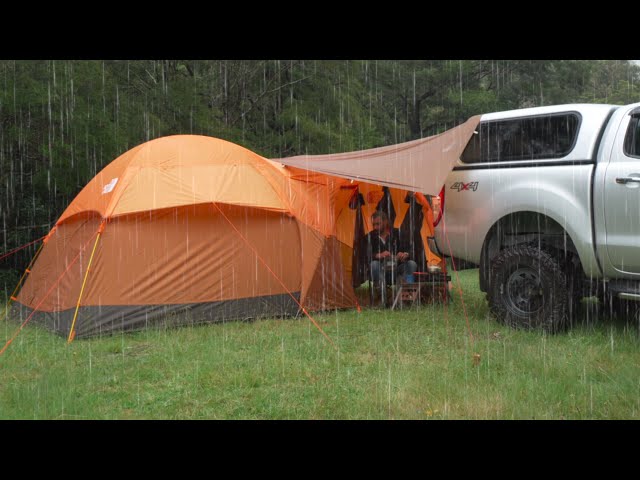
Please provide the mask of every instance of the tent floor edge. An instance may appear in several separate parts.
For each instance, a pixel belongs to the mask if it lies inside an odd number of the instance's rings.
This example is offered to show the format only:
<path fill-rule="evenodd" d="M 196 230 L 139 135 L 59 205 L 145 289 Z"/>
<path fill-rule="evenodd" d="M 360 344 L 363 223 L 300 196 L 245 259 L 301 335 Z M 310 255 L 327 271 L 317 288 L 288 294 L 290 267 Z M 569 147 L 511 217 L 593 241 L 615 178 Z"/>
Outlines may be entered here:
<path fill-rule="evenodd" d="M 193 326 L 220 323 L 231 321 L 251 321 L 274 318 L 296 318 L 300 309 L 298 304 L 286 293 L 280 294 L 220 301 L 177 304 L 139 305 L 111 305 L 91 306 L 83 305 L 79 307 L 75 332 L 75 338 L 80 339 L 156 328 L 161 330 L 183 326 Z M 36 311 L 30 322 L 42 327 L 67 339 L 76 307 L 56 312 Z M 8 319 L 17 322 L 22 320 L 34 312 L 32 308 L 17 302 L 13 304 Z M 292 292 L 296 298 L 300 298 L 300 292 Z"/>

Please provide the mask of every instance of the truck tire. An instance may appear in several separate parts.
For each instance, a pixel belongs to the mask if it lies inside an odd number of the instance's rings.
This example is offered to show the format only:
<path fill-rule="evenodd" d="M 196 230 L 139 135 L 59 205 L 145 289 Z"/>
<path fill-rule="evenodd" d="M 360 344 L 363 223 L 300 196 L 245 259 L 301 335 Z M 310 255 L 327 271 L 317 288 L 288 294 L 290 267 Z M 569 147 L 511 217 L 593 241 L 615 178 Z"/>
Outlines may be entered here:
<path fill-rule="evenodd" d="M 549 253 L 531 245 L 520 245 L 502 250 L 491 262 L 489 294 L 489 305 L 492 313 L 502 322 L 514 328 L 537 329 L 550 333 L 562 332 L 566 327 L 569 314 L 569 304 L 570 294 L 566 276 L 559 262 Z"/>

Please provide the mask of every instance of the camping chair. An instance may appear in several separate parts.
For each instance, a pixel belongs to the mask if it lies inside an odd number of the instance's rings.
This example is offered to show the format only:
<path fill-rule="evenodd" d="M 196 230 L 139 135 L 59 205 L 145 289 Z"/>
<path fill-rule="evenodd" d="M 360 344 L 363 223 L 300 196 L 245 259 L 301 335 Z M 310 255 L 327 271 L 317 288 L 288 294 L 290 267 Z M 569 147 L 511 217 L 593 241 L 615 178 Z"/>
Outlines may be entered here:
<path fill-rule="evenodd" d="M 446 273 L 446 267 L 444 271 L 440 271 L 414 272 L 414 281 L 410 283 L 401 281 L 398 286 L 395 292 L 394 299 L 391 309 L 402 308 L 405 302 L 409 302 L 411 306 L 418 302 L 427 302 L 435 300 L 448 303 L 450 300 L 448 285 L 452 277 Z"/>
<path fill-rule="evenodd" d="M 375 295 L 376 288 L 380 288 L 381 305 L 388 307 L 391 303 L 393 287 L 396 282 L 396 278 L 397 274 L 395 266 L 395 262 L 385 262 L 381 265 L 382 269 L 380 281 L 380 287 L 376 286 L 372 280 L 369 265 L 366 266 L 367 277 L 369 284 L 370 306 L 374 306 Z"/>
<path fill-rule="evenodd" d="M 381 283 L 381 287 L 376 286 L 372 280 L 369 259 L 366 251 L 366 247 L 368 234 L 361 237 L 358 244 L 360 248 L 354 249 L 353 264 L 353 273 L 354 285 L 361 285 L 365 280 L 368 284 L 369 306 L 373 308 L 375 301 L 375 292 L 380 289 L 381 304 L 388 307 L 390 304 L 389 297 L 390 299 L 389 290 L 390 286 L 395 280 L 393 277 L 394 273 L 391 269 L 383 267 Z"/>
<path fill-rule="evenodd" d="M 417 302 L 433 303 L 434 301 L 447 303 L 450 299 L 448 286 L 451 278 L 447 273 L 446 262 L 442 260 L 437 266 L 428 263 L 434 260 L 431 247 L 429 244 L 433 242 L 433 237 L 427 237 L 427 242 L 423 242 L 420 230 L 420 226 L 424 220 L 422 208 L 417 208 L 414 197 L 408 196 L 406 200 L 412 207 L 400 229 L 401 233 L 408 240 L 411 258 L 415 258 L 418 263 L 418 270 L 413 275 L 413 281 L 409 282 L 400 281 L 395 290 L 394 299 L 391 309 L 400 308 L 406 303 L 413 305 Z M 430 196 L 427 200 L 431 206 Z"/>
<path fill-rule="evenodd" d="M 384 287 L 383 289 L 373 283 L 371 276 L 370 267 L 367 262 L 362 262 L 360 265 L 360 271 L 361 279 L 365 281 L 357 283 L 360 284 L 366 281 L 367 285 L 367 290 L 369 298 L 369 307 L 373 307 L 375 302 L 376 291 L 380 290 L 381 303 L 385 306 L 388 298 L 388 282 L 386 278 L 381 282 Z"/>

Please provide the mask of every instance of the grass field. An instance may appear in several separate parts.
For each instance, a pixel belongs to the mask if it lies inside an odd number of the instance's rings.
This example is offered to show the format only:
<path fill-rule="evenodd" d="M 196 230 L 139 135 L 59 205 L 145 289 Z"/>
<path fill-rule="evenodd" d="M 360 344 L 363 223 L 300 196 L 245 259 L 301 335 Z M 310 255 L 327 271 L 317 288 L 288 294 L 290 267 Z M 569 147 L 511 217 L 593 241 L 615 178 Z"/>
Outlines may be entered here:
<path fill-rule="evenodd" d="M 489 318 L 487 304 L 477 286 L 477 269 L 459 272 L 468 316 L 468 326 L 457 292 L 450 306 L 425 306 L 402 311 L 374 310 L 336 312 L 315 317 L 337 346 L 335 350 L 306 318 L 241 322 L 168 330 L 157 330 L 79 341 L 67 346 L 65 340 L 33 326 L 27 327 L 0 358 L 0 419 L 631 419 L 640 417 L 640 338 L 638 327 L 598 319 L 585 308 L 583 323 L 565 334 L 554 336 L 508 329 Z M 2 344 L 16 329 L 14 322 L 0 325 Z"/>

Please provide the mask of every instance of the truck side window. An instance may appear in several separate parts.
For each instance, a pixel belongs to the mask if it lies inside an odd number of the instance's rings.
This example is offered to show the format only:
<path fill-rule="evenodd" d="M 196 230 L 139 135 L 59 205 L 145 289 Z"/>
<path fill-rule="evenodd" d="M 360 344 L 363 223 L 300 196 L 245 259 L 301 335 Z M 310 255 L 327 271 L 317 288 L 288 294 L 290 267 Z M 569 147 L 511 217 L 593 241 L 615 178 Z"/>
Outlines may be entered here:
<path fill-rule="evenodd" d="M 624 142 L 624 154 L 630 157 L 640 158 L 640 114 L 632 116 L 626 134 Z"/>
<path fill-rule="evenodd" d="M 484 122 L 480 124 L 478 131 L 471 139 L 461 156 L 461 160 L 466 163 L 498 162 L 524 160 L 561 158 L 569 154 L 575 145 L 580 121 L 579 113 L 567 113 L 529 117 L 497 121 Z"/>

